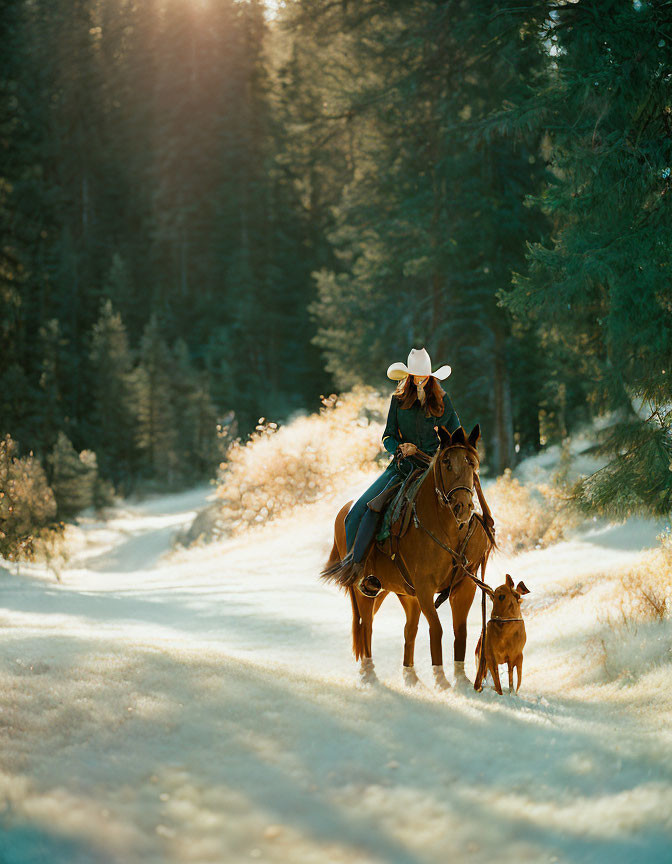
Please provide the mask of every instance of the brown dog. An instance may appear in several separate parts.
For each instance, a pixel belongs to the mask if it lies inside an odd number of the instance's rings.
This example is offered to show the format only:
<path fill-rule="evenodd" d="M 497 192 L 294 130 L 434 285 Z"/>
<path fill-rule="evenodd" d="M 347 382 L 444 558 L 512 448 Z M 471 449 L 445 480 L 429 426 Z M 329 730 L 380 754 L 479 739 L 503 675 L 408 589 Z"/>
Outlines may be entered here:
<path fill-rule="evenodd" d="M 489 670 L 492 675 L 496 691 L 502 695 L 498 666 L 507 662 L 509 679 L 509 691 L 513 691 L 513 667 L 517 669 L 517 692 L 522 679 L 523 648 L 526 642 L 526 632 L 521 613 L 521 605 L 522 595 L 529 594 L 528 590 L 522 581 L 514 588 L 513 578 L 507 573 L 505 583 L 494 590 L 486 589 L 493 602 L 492 614 L 486 626 L 484 662 L 481 662 L 481 640 L 480 636 L 476 649 L 476 661 L 478 670 L 474 687 L 478 691 L 482 690 L 482 682 Z"/>

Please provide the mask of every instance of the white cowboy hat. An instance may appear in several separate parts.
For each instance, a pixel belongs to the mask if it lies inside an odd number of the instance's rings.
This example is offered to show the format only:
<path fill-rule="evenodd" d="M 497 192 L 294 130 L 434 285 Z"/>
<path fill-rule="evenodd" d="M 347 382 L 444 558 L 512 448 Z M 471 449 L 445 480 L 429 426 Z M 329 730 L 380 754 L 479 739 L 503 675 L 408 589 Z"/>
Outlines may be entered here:
<path fill-rule="evenodd" d="M 432 366 L 430 357 L 424 347 L 420 349 L 412 349 L 409 354 L 407 364 L 401 362 L 397 362 L 390 365 L 387 371 L 387 376 L 393 380 L 403 380 L 407 375 L 428 376 L 432 376 L 440 380 L 445 380 L 451 373 L 451 368 L 448 364 L 442 366 L 434 372 L 431 371 Z"/>

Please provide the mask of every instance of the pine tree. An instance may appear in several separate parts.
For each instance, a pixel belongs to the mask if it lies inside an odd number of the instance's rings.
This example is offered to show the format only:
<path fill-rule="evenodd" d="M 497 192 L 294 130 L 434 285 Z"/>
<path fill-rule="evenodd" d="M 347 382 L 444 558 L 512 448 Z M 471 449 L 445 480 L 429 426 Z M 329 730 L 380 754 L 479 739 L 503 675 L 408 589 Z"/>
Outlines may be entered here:
<path fill-rule="evenodd" d="M 111 303 L 113 308 L 117 309 L 125 322 L 124 313 L 130 317 L 136 331 L 139 326 L 139 313 L 143 310 L 139 309 L 129 269 L 124 258 L 116 251 L 112 256 L 110 266 L 102 287 L 102 297 Z M 142 327 L 137 333 L 140 335 Z"/>
<path fill-rule="evenodd" d="M 217 414 L 208 392 L 207 377 L 195 370 L 190 357 L 188 348 L 184 340 L 177 340 L 172 353 L 172 365 L 171 380 L 177 439 L 180 456 L 180 470 L 185 479 L 191 477 L 201 478 L 212 474 L 219 461 L 219 449 L 217 445 Z"/>
<path fill-rule="evenodd" d="M 137 415 L 136 441 L 144 457 L 146 473 L 165 479 L 170 484 L 176 480 L 178 465 L 178 444 L 170 374 L 171 366 L 171 356 L 162 336 L 157 317 L 153 315 L 144 331 L 141 343 L 139 362 L 133 374 Z"/>
<path fill-rule="evenodd" d="M 672 297 L 668 276 L 672 262 L 670 194 L 672 154 L 672 114 L 667 83 L 672 67 L 672 48 L 669 37 L 669 4 L 662 2 L 624 4 L 592 0 L 555 9 L 542 35 L 554 48 L 555 71 L 549 89 L 532 97 L 521 111 L 550 128 L 554 176 L 542 199 L 555 227 L 549 242 L 531 244 L 528 265 L 504 300 L 519 318 L 533 323 L 563 375 L 558 385 L 570 385 L 569 410 L 581 399 L 593 415 L 610 412 L 614 421 L 603 434 L 600 451 L 609 461 L 606 467 L 577 487 L 578 501 L 590 511 L 624 515 L 633 512 L 668 513 L 672 499 L 672 460 L 670 371 L 672 367 Z M 520 114 L 513 111 L 508 122 L 519 123 Z"/>
<path fill-rule="evenodd" d="M 93 460 L 86 451 L 79 455 L 64 432 L 59 432 L 55 445 L 47 460 L 49 466 L 51 487 L 56 501 L 58 518 L 64 520 L 71 519 L 79 513 L 93 505 L 97 481 L 97 464 L 93 453 Z"/>
<path fill-rule="evenodd" d="M 0 39 L 3 49 L 0 71 L 0 135 L 3 157 L 0 161 L 0 333 L 3 342 L 0 354 L 1 434 L 10 431 L 27 447 L 42 451 L 53 442 L 54 427 L 45 422 L 44 390 L 39 385 L 43 372 L 41 350 L 36 335 L 50 317 L 48 305 L 50 279 L 49 272 L 56 225 L 55 188 L 48 167 L 54 143 L 49 133 L 50 104 L 45 95 L 52 70 L 53 56 L 48 53 L 36 62 L 46 25 L 41 19 L 40 5 L 13 0 L 4 4 L 0 22 Z M 54 423 L 62 422 L 60 417 L 53 416 Z"/>
<path fill-rule="evenodd" d="M 330 27 L 340 13 L 342 27 L 350 32 L 356 75 L 336 64 L 326 74 L 341 75 L 349 106 L 335 113 L 352 119 L 358 151 L 355 173 L 338 206 L 339 225 L 331 237 L 346 272 L 322 271 L 317 275 L 319 299 L 313 308 L 321 326 L 316 342 L 325 350 L 328 368 L 349 384 L 357 373 L 366 380 L 381 380 L 391 356 L 404 357 L 410 345 L 426 345 L 435 358 L 452 361 L 451 393 L 465 423 L 482 422 L 490 465 L 499 471 L 514 460 L 514 418 L 528 419 L 529 406 L 518 408 L 511 322 L 498 306 L 497 293 L 524 261 L 525 241 L 541 236 L 542 216 L 526 206 L 526 196 L 539 190 L 544 174 L 538 130 L 514 135 L 483 126 L 484 121 L 527 92 L 528 86 L 543 76 L 547 57 L 535 33 L 536 17 L 512 2 L 449 2 L 434 4 L 409 0 L 392 11 L 383 3 L 354 3 L 339 13 L 329 3 L 325 14 Z"/>
<path fill-rule="evenodd" d="M 252 427 L 261 412 L 280 417 L 307 405 L 326 385 L 307 307 L 316 293 L 310 272 L 326 263 L 330 248 L 322 231 L 331 205 L 317 172 L 306 209 L 303 166 L 293 171 L 292 162 L 303 162 L 289 98 L 283 104 L 268 56 L 269 29 L 261 3 L 230 0 L 206 5 L 164 0 L 13 0 L 4 7 L 0 30 L 4 50 L 0 78 L 0 133 L 3 157 L 0 173 L 0 327 L 4 347 L 0 361 L 0 423 L 41 456 L 54 446 L 57 431 L 64 430 L 77 449 L 94 448 L 106 476 L 119 461 L 98 442 L 99 421 L 89 413 L 101 390 L 89 368 L 90 338 L 103 299 L 110 299 L 136 346 L 153 311 L 161 316 L 164 337 L 171 345 L 179 335 L 189 343 L 195 370 L 208 370 L 208 385 L 219 412 L 238 411 L 242 432 Z M 315 141 L 310 152 L 331 165 L 331 197 L 339 185 L 340 145 L 325 150 Z M 249 385 L 249 373 L 266 381 L 266 389 Z"/>
<path fill-rule="evenodd" d="M 94 416 L 96 449 L 101 453 L 101 466 L 104 475 L 128 489 L 137 463 L 136 434 L 136 411 L 132 377 L 132 358 L 124 325 L 120 315 L 114 312 L 112 302 L 108 300 L 102 304 L 100 316 L 92 330 L 90 355 L 95 412 Z"/>
<path fill-rule="evenodd" d="M 220 438 L 218 416 L 209 393 L 208 378 L 207 373 L 200 373 L 196 378 L 195 387 L 191 395 L 189 409 L 192 426 L 192 463 L 196 476 L 205 478 L 211 477 L 223 458 L 226 447 Z"/>
<path fill-rule="evenodd" d="M 71 376 L 69 361 L 72 356 L 68 351 L 69 346 L 68 341 L 64 336 L 58 319 L 49 319 L 39 330 L 39 355 L 41 359 L 41 372 L 39 380 L 40 392 L 40 413 L 39 420 L 42 430 L 39 443 L 43 449 L 53 446 L 59 430 L 65 429 L 68 414 L 63 391 L 65 384 Z"/>

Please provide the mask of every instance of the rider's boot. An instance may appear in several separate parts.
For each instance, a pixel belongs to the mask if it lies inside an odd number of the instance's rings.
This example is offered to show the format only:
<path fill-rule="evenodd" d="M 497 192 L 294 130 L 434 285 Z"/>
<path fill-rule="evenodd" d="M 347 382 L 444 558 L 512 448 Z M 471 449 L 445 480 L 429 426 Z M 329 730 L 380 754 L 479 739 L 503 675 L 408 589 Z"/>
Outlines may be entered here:
<path fill-rule="evenodd" d="M 353 564 L 361 570 L 364 562 L 374 541 L 380 520 L 380 514 L 367 508 L 360 522 L 352 549 Z M 376 597 L 382 590 L 382 586 L 378 578 L 372 574 L 363 574 L 354 582 L 357 589 L 365 596 L 372 598 Z"/>

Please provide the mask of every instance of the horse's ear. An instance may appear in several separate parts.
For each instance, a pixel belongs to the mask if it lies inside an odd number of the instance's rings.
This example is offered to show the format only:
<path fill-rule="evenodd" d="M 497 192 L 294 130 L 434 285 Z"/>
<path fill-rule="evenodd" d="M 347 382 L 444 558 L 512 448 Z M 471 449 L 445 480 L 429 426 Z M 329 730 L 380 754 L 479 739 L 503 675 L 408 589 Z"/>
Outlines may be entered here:
<path fill-rule="evenodd" d="M 468 438 L 468 443 L 474 448 L 481 435 L 480 430 L 480 425 L 476 424 L 472 430 Z"/>
<path fill-rule="evenodd" d="M 530 593 L 529 589 L 527 589 L 525 585 L 521 580 L 516 587 L 516 591 L 520 594 L 523 595 L 528 594 Z"/>
<path fill-rule="evenodd" d="M 452 435 L 452 445 L 461 444 L 466 444 L 466 438 L 464 429 L 460 426 Z"/>
<path fill-rule="evenodd" d="M 438 432 L 441 448 L 444 449 L 449 446 L 450 446 L 452 437 L 450 431 L 449 433 L 445 426 L 438 427 Z"/>
<path fill-rule="evenodd" d="M 508 574 L 506 574 L 506 585 L 511 588 L 515 587 L 514 586 L 514 583 L 512 577 Z"/>

